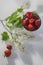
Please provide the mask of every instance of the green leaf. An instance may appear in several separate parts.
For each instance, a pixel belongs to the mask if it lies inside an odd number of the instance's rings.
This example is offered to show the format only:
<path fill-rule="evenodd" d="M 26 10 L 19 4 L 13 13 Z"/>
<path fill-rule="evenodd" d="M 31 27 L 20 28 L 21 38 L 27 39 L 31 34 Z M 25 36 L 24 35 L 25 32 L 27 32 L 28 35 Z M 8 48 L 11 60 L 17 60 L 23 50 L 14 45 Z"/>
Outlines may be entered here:
<path fill-rule="evenodd" d="M 16 11 L 14 12 L 10 15 L 9 21 L 10 20 L 14 17 L 18 16 L 18 12 Z"/>
<path fill-rule="evenodd" d="M 18 8 L 17 11 L 19 12 L 23 12 L 23 8 Z"/>
<path fill-rule="evenodd" d="M 20 14 L 23 10 L 22 6 L 21 8 L 19 8 L 9 16 L 5 18 L 6 22 L 9 18 L 10 21 L 14 16 L 15 19 L 17 15 L 18 17 L 18 11 Z"/>
<path fill-rule="evenodd" d="M 14 24 L 16 22 L 18 15 L 19 14 L 16 14 L 12 17 L 11 15 L 11 19 L 9 19 L 8 23 L 10 23 Z"/>
<path fill-rule="evenodd" d="M 10 23 L 14 24 L 16 21 L 18 16 L 19 16 L 16 10 L 14 13 L 12 13 L 9 19 L 8 23 Z"/>
<path fill-rule="evenodd" d="M 20 17 L 16 20 L 18 20 L 18 22 L 16 26 L 17 27 L 22 27 L 22 18 Z"/>
<path fill-rule="evenodd" d="M 9 36 L 7 32 L 4 32 L 0 35 L 2 35 L 2 40 L 7 41 L 9 38 Z"/>
<path fill-rule="evenodd" d="M 16 11 L 12 13 L 11 16 L 13 16 L 19 12 Z"/>
<path fill-rule="evenodd" d="M 20 24 L 15 27 L 22 28 L 22 24 Z"/>
<path fill-rule="evenodd" d="M 13 28 L 15 23 L 17 23 L 16 27 L 21 27 L 22 25 L 21 20 L 22 22 L 22 19 L 19 13 L 23 12 L 23 8 L 21 8 L 23 7 L 19 8 L 14 12 L 7 18 L 6 19 L 7 23 L 10 25 L 11 22 L 12 26 L 11 27 Z M 10 27 L 9 26 L 9 28 L 10 28 Z"/>
<path fill-rule="evenodd" d="M 18 12 L 16 11 L 14 12 L 9 16 L 4 19 L 7 21 L 9 20 L 9 23 L 12 19 L 12 21 L 18 16 Z"/>

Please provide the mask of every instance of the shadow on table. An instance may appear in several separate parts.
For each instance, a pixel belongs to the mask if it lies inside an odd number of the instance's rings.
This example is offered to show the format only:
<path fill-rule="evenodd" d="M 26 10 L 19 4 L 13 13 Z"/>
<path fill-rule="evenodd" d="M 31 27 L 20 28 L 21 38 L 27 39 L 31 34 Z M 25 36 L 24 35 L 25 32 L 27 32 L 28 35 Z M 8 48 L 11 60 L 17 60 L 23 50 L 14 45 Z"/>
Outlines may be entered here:
<path fill-rule="evenodd" d="M 20 58 L 21 58 L 25 65 L 33 65 L 32 56 L 32 54 L 36 54 L 36 51 L 43 59 L 43 39 L 39 36 L 35 37 L 37 38 L 31 40 L 30 42 L 28 39 L 28 43 L 26 40 L 24 43 L 26 48 L 25 49 L 24 53 L 20 53 L 22 52 L 18 53 L 20 54 Z M 42 43 L 41 44 L 41 42 L 42 42 Z"/>

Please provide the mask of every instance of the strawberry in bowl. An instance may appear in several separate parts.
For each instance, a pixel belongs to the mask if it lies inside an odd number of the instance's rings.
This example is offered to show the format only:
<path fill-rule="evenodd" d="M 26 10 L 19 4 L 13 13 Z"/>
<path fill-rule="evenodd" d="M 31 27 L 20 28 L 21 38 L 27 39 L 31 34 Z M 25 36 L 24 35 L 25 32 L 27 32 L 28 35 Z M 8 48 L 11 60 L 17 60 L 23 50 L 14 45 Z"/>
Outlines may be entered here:
<path fill-rule="evenodd" d="M 25 28 L 30 31 L 33 31 L 38 30 L 41 25 L 41 20 L 39 16 L 40 15 L 35 14 L 37 13 L 31 12 L 27 12 L 23 17 L 22 24 L 24 27 Z"/>

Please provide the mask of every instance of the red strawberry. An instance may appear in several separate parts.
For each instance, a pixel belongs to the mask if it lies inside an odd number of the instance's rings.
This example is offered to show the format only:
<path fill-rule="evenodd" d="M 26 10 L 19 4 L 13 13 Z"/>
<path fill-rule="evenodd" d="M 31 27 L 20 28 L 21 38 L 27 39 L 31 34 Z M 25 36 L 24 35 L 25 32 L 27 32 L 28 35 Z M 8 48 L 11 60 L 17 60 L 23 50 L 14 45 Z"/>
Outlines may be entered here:
<path fill-rule="evenodd" d="M 28 21 L 30 19 L 26 18 L 25 17 L 25 21 Z"/>
<path fill-rule="evenodd" d="M 35 23 L 35 24 L 38 28 L 41 24 L 41 21 L 40 20 L 36 20 Z"/>
<path fill-rule="evenodd" d="M 29 23 L 32 24 L 34 23 L 35 19 L 31 18 L 30 20 L 29 18 Z"/>
<path fill-rule="evenodd" d="M 33 17 L 35 20 L 40 18 L 37 14 L 33 13 Z"/>
<path fill-rule="evenodd" d="M 8 57 L 11 55 L 11 50 L 8 49 L 4 51 L 5 56 Z"/>
<path fill-rule="evenodd" d="M 24 26 L 26 25 L 26 21 L 24 19 L 22 22 L 23 27 Z"/>
<path fill-rule="evenodd" d="M 34 30 L 34 26 L 31 24 L 29 24 L 28 27 L 29 30 L 32 31 Z"/>
<path fill-rule="evenodd" d="M 26 25 L 29 24 L 29 18 L 24 19 L 26 20 Z"/>
<path fill-rule="evenodd" d="M 26 15 L 28 18 L 31 18 L 33 14 L 32 12 L 27 12 Z"/>
<path fill-rule="evenodd" d="M 7 45 L 6 48 L 11 50 L 12 48 L 12 46 L 11 45 Z"/>
<path fill-rule="evenodd" d="M 22 23 L 24 26 L 28 24 L 29 23 L 28 20 L 29 22 L 28 18 L 25 18 L 22 22 Z"/>

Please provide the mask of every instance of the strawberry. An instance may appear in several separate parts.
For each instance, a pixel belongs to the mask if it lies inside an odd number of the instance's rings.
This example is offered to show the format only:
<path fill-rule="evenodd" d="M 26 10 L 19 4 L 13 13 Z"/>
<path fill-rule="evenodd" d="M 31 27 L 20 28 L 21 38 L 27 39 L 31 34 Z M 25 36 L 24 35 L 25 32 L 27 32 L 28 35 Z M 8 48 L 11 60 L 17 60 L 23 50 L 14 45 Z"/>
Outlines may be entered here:
<path fill-rule="evenodd" d="M 28 18 L 24 19 L 26 20 L 26 25 L 29 24 L 29 19 Z"/>
<path fill-rule="evenodd" d="M 32 16 L 35 20 L 40 18 L 37 14 L 33 13 L 33 16 Z"/>
<path fill-rule="evenodd" d="M 24 26 L 26 25 L 26 21 L 24 19 L 22 22 L 23 27 Z"/>
<path fill-rule="evenodd" d="M 11 50 L 8 49 L 4 51 L 5 56 L 8 57 L 11 55 Z"/>
<path fill-rule="evenodd" d="M 30 20 L 29 18 L 29 23 L 32 24 L 34 23 L 35 19 L 31 18 Z"/>
<path fill-rule="evenodd" d="M 6 48 L 11 50 L 12 48 L 12 46 L 11 45 L 7 45 Z"/>
<path fill-rule="evenodd" d="M 40 20 L 36 20 L 35 22 L 35 26 L 39 27 L 41 25 L 41 21 Z"/>
<path fill-rule="evenodd" d="M 25 18 L 22 22 L 23 26 L 27 25 L 29 23 L 28 20 L 29 22 L 28 18 Z"/>
<path fill-rule="evenodd" d="M 33 31 L 34 30 L 34 26 L 31 24 L 28 25 L 28 30 Z"/>
<path fill-rule="evenodd" d="M 31 18 L 33 14 L 32 12 L 27 12 L 26 15 L 28 18 Z"/>

